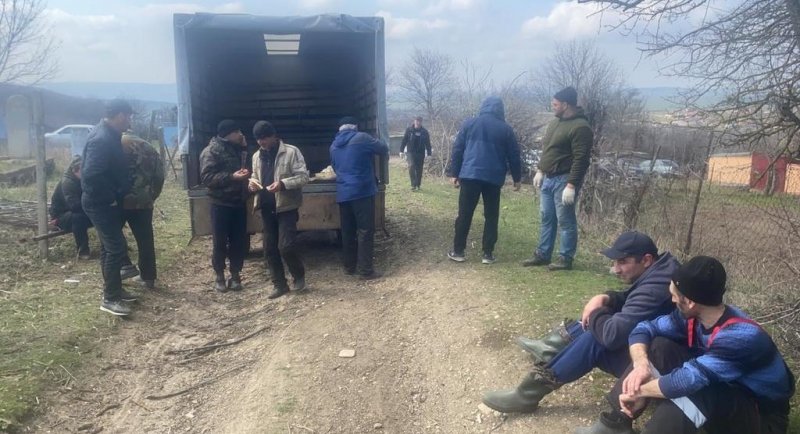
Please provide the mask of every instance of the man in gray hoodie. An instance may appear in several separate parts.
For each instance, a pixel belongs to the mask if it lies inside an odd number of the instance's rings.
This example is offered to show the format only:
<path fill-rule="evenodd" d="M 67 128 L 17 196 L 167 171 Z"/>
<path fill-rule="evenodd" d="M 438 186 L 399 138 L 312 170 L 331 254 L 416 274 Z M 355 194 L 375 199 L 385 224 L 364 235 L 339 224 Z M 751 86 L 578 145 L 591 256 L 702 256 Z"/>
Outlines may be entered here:
<path fill-rule="evenodd" d="M 649 236 L 634 230 L 620 235 L 611 247 L 601 252 L 614 262 L 612 269 L 619 279 L 631 285 L 626 291 L 609 291 L 592 297 L 584 307 L 580 321 L 568 321 L 541 340 L 518 339 L 518 344 L 532 355 L 537 363 L 516 389 L 487 392 L 483 397 L 483 403 L 494 410 L 507 413 L 522 412 L 534 412 L 543 397 L 565 384 L 575 381 L 596 367 L 617 377 L 623 374 L 630 363 L 628 348 L 628 335 L 640 321 L 651 320 L 672 310 L 669 288 L 672 274 L 680 263 L 668 252 L 659 254 L 656 245 Z"/>

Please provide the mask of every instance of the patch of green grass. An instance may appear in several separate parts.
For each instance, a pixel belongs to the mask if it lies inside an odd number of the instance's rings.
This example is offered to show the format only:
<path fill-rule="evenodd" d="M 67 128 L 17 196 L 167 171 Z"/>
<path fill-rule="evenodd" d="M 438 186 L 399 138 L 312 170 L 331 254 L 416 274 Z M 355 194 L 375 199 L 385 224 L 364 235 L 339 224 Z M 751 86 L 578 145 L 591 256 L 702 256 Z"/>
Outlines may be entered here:
<path fill-rule="evenodd" d="M 276 403 L 276 409 L 277 413 L 282 414 L 288 414 L 293 412 L 296 406 L 297 402 L 296 397 L 289 397 Z"/>
<path fill-rule="evenodd" d="M 98 311 L 102 282 L 97 260 L 75 262 L 75 246 L 71 234 L 50 240 L 49 261 L 43 261 L 37 257 L 37 244 L 32 242 L 18 242 L 19 238 L 32 236 L 32 231 L 0 225 L 0 242 L 4 247 L 0 252 L 0 352 L 0 431 L 11 430 L 37 405 L 37 399 L 45 388 L 55 388 L 67 385 L 73 381 L 71 372 L 88 358 L 96 357 L 97 343 L 114 334 L 119 320 Z M 177 265 L 190 236 L 187 195 L 175 181 L 169 180 L 155 207 L 154 224 L 159 271 L 164 272 Z M 1 197 L 18 200 L 35 200 L 35 187 L 4 188 Z M 90 229 L 91 249 L 100 251 L 94 231 Z M 81 283 L 71 285 L 63 282 L 68 278 L 77 278 Z M 51 190 L 58 177 L 47 182 Z M 127 233 L 129 242 L 135 245 L 132 235 Z"/>

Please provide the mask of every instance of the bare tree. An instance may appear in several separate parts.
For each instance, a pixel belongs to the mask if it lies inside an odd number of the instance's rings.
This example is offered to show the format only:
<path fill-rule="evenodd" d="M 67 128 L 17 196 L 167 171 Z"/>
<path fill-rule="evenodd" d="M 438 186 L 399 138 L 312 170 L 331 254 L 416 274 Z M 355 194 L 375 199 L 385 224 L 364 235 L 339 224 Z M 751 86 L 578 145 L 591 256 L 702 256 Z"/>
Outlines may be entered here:
<path fill-rule="evenodd" d="M 0 83 L 11 83 L 34 84 L 51 77 L 57 72 L 57 60 L 55 56 L 56 43 L 53 37 L 48 34 L 42 17 L 46 4 L 43 0 L 0 0 Z"/>
<path fill-rule="evenodd" d="M 410 59 L 401 69 L 396 84 L 406 95 L 407 100 L 420 110 L 424 111 L 428 119 L 433 120 L 438 118 L 443 112 L 449 108 L 455 89 L 455 79 L 453 71 L 453 59 L 447 55 L 434 50 L 415 48 Z"/>

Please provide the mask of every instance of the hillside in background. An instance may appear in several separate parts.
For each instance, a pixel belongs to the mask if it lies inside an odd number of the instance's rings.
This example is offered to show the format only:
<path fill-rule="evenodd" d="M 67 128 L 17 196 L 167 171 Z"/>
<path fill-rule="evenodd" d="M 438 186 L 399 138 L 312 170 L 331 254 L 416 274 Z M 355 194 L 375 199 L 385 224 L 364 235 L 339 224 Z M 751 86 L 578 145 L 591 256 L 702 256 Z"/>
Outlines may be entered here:
<path fill-rule="evenodd" d="M 56 82 L 39 84 L 39 87 L 66 95 L 85 98 L 106 100 L 116 98 L 133 99 L 155 103 L 162 103 L 177 104 L 177 88 L 175 84 L 121 83 L 95 82 Z"/>
<path fill-rule="evenodd" d="M 45 131 L 52 131 L 66 124 L 96 124 L 102 116 L 104 104 L 100 99 L 79 98 L 45 90 L 41 90 L 43 99 Z M 32 87 L 4 84 L 0 84 L 0 115 L 4 122 L 6 111 L 6 102 L 11 95 L 24 95 L 29 96 L 38 89 Z"/>

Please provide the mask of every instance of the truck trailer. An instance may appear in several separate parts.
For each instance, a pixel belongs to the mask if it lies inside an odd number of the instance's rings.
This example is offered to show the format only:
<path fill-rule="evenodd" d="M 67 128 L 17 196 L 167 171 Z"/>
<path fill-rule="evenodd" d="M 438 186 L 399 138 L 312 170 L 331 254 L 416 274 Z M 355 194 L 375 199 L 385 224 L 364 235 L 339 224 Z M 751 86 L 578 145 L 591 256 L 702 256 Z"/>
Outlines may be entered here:
<path fill-rule="evenodd" d="M 251 128 L 259 120 L 271 121 L 284 142 L 297 146 L 303 154 L 312 177 L 330 165 L 329 147 L 338 129 L 338 120 L 344 116 L 355 116 L 360 120 L 358 128 L 388 143 L 385 96 L 384 46 L 384 23 L 381 17 L 355 17 L 347 15 L 325 15 L 298 17 L 277 17 L 240 14 L 175 14 L 173 18 L 178 96 L 178 124 L 184 187 L 189 191 L 192 237 L 210 234 L 210 204 L 206 190 L 200 183 L 199 155 L 216 133 L 216 124 L 223 119 L 233 119 L 241 125 L 250 147 L 250 155 L 258 149 Z M 335 181 L 318 177 L 303 188 L 303 204 L 299 211 L 298 230 L 340 230 Z M 385 228 L 385 187 L 388 182 L 388 160 L 375 157 L 378 192 L 376 199 L 376 227 Z M 248 229 L 250 233 L 261 232 L 260 215 L 249 212 Z"/>

